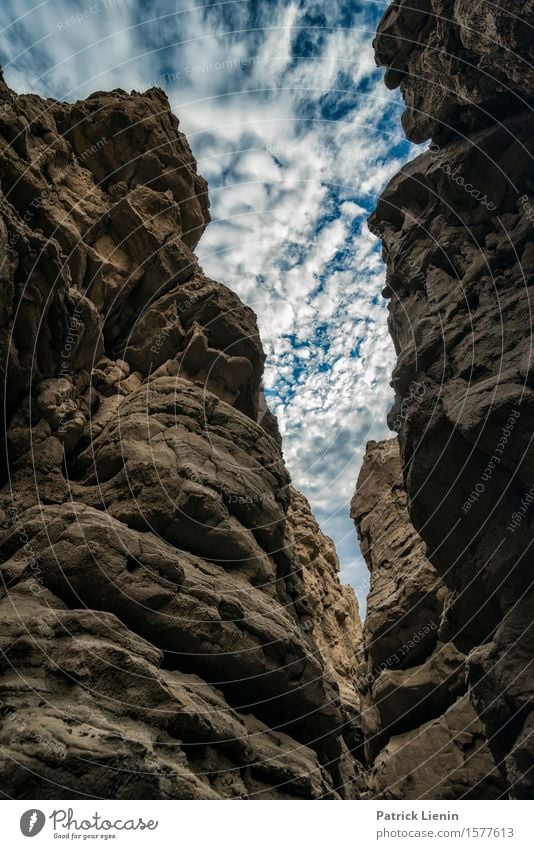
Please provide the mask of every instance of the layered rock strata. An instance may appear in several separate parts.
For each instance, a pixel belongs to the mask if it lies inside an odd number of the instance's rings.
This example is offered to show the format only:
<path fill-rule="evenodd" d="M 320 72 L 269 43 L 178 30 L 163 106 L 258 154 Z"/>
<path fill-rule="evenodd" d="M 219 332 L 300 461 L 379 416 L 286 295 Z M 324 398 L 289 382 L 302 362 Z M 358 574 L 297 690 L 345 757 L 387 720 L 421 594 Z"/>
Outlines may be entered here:
<path fill-rule="evenodd" d="M 209 219 L 207 189 L 164 94 L 155 88 L 143 94 L 97 93 L 80 103 L 68 104 L 12 93 L 2 81 L 0 118 L 2 287 L 0 321 L 6 420 L 6 459 L 0 502 L 2 509 L 0 626 L 2 719 L 0 769 L 2 794 L 18 798 L 349 798 L 356 795 L 360 765 L 351 753 L 359 739 L 358 704 L 352 682 L 356 651 L 348 636 L 359 624 L 353 595 L 339 584 L 335 553 L 312 519 L 307 502 L 291 490 L 274 419 L 266 409 L 261 384 L 264 357 L 254 315 L 229 289 L 203 275 L 193 251 Z"/>
<path fill-rule="evenodd" d="M 511 4 L 450 0 L 423 0 L 417 3 L 400 1 L 391 5 L 381 23 L 375 43 L 377 62 L 387 68 L 386 84 L 400 87 L 406 106 L 403 122 L 408 138 L 419 143 L 431 139 L 430 149 L 401 169 L 382 195 L 369 226 L 382 239 L 388 271 L 385 294 L 389 301 L 389 325 L 398 356 L 393 381 L 396 399 L 389 421 L 399 436 L 401 459 L 411 521 L 426 546 L 427 555 L 447 590 L 447 638 L 466 659 L 468 692 L 511 797 L 531 797 L 534 778 L 533 717 L 534 592 L 531 544 L 533 535 L 534 389 L 532 362 L 532 306 L 534 259 L 534 172 L 532 156 L 534 81 L 532 65 L 534 10 L 531 0 Z"/>

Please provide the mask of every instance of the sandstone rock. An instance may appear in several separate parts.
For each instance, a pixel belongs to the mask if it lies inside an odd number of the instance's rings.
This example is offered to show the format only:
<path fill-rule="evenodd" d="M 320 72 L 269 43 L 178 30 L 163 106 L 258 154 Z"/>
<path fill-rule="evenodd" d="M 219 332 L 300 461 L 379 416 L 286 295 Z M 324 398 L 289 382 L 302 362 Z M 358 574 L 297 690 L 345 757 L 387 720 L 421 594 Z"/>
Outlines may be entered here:
<path fill-rule="evenodd" d="M 378 758 L 369 780 L 372 798 L 407 799 L 488 799 L 499 798 L 503 791 L 502 780 L 487 745 L 482 726 L 468 698 L 464 696 L 452 705 L 444 715 L 412 732 L 392 738 Z"/>
<path fill-rule="evenodd" d="M 483 729 L 466 697 L 466 658 L 448 639 L 450 597 L 435 568 L 425 556 L 425 546 L 410 521 L 397 440 L 393 439 L 383 443 L 369 442 L 351 509 L 372 579 L 363 631 L 363 659 L 359 679 L 361 694 L 361 719 L 366 759 L 371 770 L 368 780 L 371 795 L 388 798 L 459 798 L 470 789 L 470 780 L 476 781 L 473 798 L 497 798 L 504 790 L 502 778 L 486 742 Z"/>
<path fill-rule="evenodd" d="M 351 753 L 363 761 L 360 707 L 357 680 L 358 667 L 361 660 L 362 631 L 357 600 L 351 587 L 339 585 L 339 563 L 333 541 L 322 533 L 312 514 L 310 506 L 306 498 L 291 486 L 288 517 L 290 534 L 295 550 L 311 615 L 308 626 L 325 664 L 325 671 L 332 678 L 339 690 L 340 707 L 343 719 L 342 734 Z"/>
<path fill-rule="evenodd" d="M 279 732 L 273 732 L 251 715 L 239 715 L 224 700 L 221 693 L 196 676 L 161 669 L 162 653 L 134 633 L 112 614 L 81 609 L 67 610 L 66 605 L 36 582 L 22 580 L 0 603 L 0 644 L 2 648 L 2 713 L 0 771 L 3 783 L 18 798 L 57 798 L 58 794 L 69 798 L 170 799 L 267 798 L 337 798 L 329 774 L 321 768 L 314 753 Z"/>
<path fill-rule="evenodd" d="M 371 674 L 382 666 L 412 666 L 431 653 L 436 643 L 446 591 L 435 569 L 425 556 L 425 545 L 410 521 L 396 439 L 381 443 L 369 442 L 351 508 L 351 515 L 357 526 L 362 550 L 371 574 L 364 635 L 368 668 L 367 672 Z M 403 653 L 403 648 L 417 634 L 419 638 L 409 651 Z"/>
<path fill-rule="evenodd" d="M 507 99 L 510 112 L 520 109 L 534 93 L 533 53 L 531 34 L 531 19 L 534 9 L 531 0 L 518 0 L 511 4 L 502 0 L 489 4 L 483 0 L 400 0 L 389 7 L 380 24 L 374 44 L 378 63 L 388 68 L 385 81 L 389 88 L 400 86 L 407 108 L 402 122 L 408 138 L 416 142 L 423 141 L 430 136 L 447 138 L 452 130 L 467 133 L 500 117 L 502 100 Z"/>
<path fill-rule="evenodd" d="M 55 507 L 42 506 L 20 515 L 34 557 L 38 560 L 42 584 L 70 606 L 111 612 L 133 631 L 163 650 L 168 667 L 197 672 L 232 694 L 232 702 L 240 708 L 257 710 L 277 723 L 308 725 L 307 715 L 315 712 L 309 734 L 321 735 L 336 727 L 337 714 L 324 692 L 320 655 L 314 659 L 306 635 L 300 635 L 282 606 L 220 566 L 199 559 L 162 543 L 154 535 L 132 531 L 106 513 L 73 502 Z M 24 549 L 17 528 L 5 539 L 4 554 L 10 554 L 1 569 L 7 583 L 27 574 L 18 572 L 24 561 Z"/>
<path fill-rule="evenodd" d="M 467 671 L 471 697 L 484 724 L 495 758 L 507 769 L 509 793 L 528 797 L 531 792 L 530 747 L 525 731 L 534 700 L 530 665 L 534 608 L 532 557 L 529 553 L 534 515 L 532 507 L 534 385 L 532 381 L 530 304 L 533 284 L 534 234 L 532 219 L 534 184 L 529 143 L 532 133 L 532 40 L 533 6 L 530 0 L 513 4 L 434 0 L 422 3 L 394 3 L 385 14 L 376 43 L 378 64 L 388 65 L 387 82 L 392 88 L 399 84 L 407 106 L 404 123 L 408 136 L 417 142 L 432 136 L 431 149 L 405 166 L 386 188 L 369 225 L 382 238 L 388 270 L 389 325 L 398 357 L 393 379 L 396 399 L 389 421 L 398 434 L 411 519 L 447 589 L 447 639 L 468 656 Z"/>
<path fill-rule="evenodd" d="M 361 645 L 362 634 L 357 600 L 352 588 L 345 586 L 340 589 L 338 576 L 340 568 L 333 541 L 322 533 L 313 515 L 308 500 L 291 486 L 288 517 L 291 534 L 300 566 L 313 623 L 312 631 L 323 656 L 329 660 L 330 671 L 337 680 L 343 699 L 357 711 L 358 704 L 355 684 L 359 658 L 354 648 Z"/>

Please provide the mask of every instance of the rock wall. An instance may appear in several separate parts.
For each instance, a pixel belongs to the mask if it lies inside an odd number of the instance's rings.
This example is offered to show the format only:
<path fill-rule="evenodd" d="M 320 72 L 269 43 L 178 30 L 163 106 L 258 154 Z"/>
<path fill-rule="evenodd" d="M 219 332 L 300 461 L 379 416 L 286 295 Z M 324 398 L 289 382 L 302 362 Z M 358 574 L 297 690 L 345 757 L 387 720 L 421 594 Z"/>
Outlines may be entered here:
<path fill-rule="evenodd" d="M 209 219 L 207 188 L 163 92 L 154 88 L 146 93 L 98 92 L 82 102 L 67 104 L 14 93 L 0 83 L 1 275 L 0 333 L 6 417 L 6 441 L 0 502 L 2 510 L 0 624 L 1 785 L 3 794 L 17 798 L 354 798 L 361 766 L 351 753 L 360 739 L 357 698 L 352 683 L 357 649 L 349 637 L 360 626 L 354 596 L 339 584 L 335 554 L 315 524 L 304 499 L 291 490 L 274 419 L 266 409 L 261 384 L 264 357 L 254 315 L 229 289 L 203 275 L 193 251 Z"/>
<path fill-rule="evenodd" d="M 340 694 L 340 708 L 343 720 L 343 736 L 349 751 L 359 760 L 363 760 L 363 744 L 358 683 L 359 668 L 362 660 L 362 629 L 357 601 L 353 589 L 339 584 L 339 563 L 333 541 L 322 533 L 312 513 L 308 500 L 291 486 L 288 525 L 290 540 L 295 550 L 310 607 L 311 617 L 309 624 L 314 639 L 325 661 L 325 670 L 335 682 Z"/>
<path fill-rule="evenodd" d="M 532 543 L 534 522 L 534 387 L 532 361 L 532 306 L 534 259 L 534 171 L 532 157 L 534 80 L 532 66 L 534 5 L 530 0 L 488 3 L 471 0 L 402 0 L 389 6 L 375 40 L 377 63 L 387 67 L 386 82 L 391 89 L 399 85 L 406 104 L 403 122 L 408 138 L 420 142 L 431 139 L 430 149 L 401 169 L 382 195 L 369 226 L 383 241 L 388 272 L 385 293 L 389 301 L 389 325 L 398 356 L 393 381 L 396 400 L 388 422 L 399 434 L 401 462 L 411 521 L 426 546 L 426 554 L 447 591 L 446 635 L 465 659 L 469 698 L 484 726 L 489 745 L 512 797 L 531 798 L 534 779 L 533 702 L 534 607 Z"/>
<path fill-rule="evenodd" d="M 369 442 L 350 511 L 357 527 L 362 551 L 370 571 L 371 583 L 364 629 L 364 659 L 359 676 L 361 695 L 361 719 L 366 761 L 369 769 L 367 781 L 370 798 L 413 799 L 498 798 L 504 791 L 504 784 L 486 740 L 482 724 L 468 698 L 465 671 L 465 657 L 454 645 L 447 617 L 451 595 L 425 555 L 425 546 L 410 521 L 397 441 Z"/>

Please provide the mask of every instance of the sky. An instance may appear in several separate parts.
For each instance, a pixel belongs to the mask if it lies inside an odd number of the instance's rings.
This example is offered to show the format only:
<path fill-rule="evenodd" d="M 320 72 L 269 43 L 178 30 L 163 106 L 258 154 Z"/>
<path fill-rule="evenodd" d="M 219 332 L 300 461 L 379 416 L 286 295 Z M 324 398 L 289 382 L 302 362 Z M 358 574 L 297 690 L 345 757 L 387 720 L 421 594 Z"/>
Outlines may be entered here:
<path fill-rule="evenodd" d="M 378 240 L 369 233 L 366 221 L 386 183 L 418 149 L 404 140 L 400 125 L 402 105 L 398 91 L 387 91 L 373 59 L 372 40 L 376 26 L 389 3 L 382 0 L 232 0 L 210 4 L 187 0 L 2 0 L 0 11 L 0 54 L 6 80 L 13 89 L 71 101 L 86 97 L 91 91 L 118 88 L 143 91 L 156 84 L 165 90 L 196 157 L 200 173 L 208 180 L 212 220 L 196 251 L 207 274 L 232 288 L 257 314 L 266 356 L 265 385 L 270 407 L 277 416 L 284 441 L 284 454 L 295 486 L 307 495 L 322 529 L 334 538 L 340 559 L 342 581 L 353 584 L 363 605 L 369 580 L 348 510 L 367 440 L 390 437 L 385 418 L 393 398 L 389 383 L 395 355 L 386 327 L 386 304 L 381 296 L 385 275 Z"/>

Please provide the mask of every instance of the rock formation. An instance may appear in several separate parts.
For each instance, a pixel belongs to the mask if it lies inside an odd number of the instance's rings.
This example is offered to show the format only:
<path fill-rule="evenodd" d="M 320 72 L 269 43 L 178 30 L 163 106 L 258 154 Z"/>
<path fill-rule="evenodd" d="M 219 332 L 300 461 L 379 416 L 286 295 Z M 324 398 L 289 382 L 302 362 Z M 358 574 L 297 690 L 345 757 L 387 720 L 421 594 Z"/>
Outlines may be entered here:
<path fill-rule="evenodd" d="M 0 624 L 1 780 L 3 794 L 17 798 L 350 798 L 356 796 L 361 768 L 353 754 L 361 742 L 355 681 L 359 621 L 354 595 L 338 583 L 336 554 L 313 520 L 307 502 L 290 488 L 275 421 L 266 408 L 261 386 L 264 357 L 254 315 L 228 288 L 205 277 L 192 253 L 209 219 L 207 188 L 164 94 L 155 88 L 144 93 L 98 92 L 82 102 L 67 104 L 14 93 L 0 83 L 2 295 L 0 318 L 6 419 L 5 471 L 0 496 L 2 511 Z"/>
<path fill-rule="evenodd" d="M 409 139 L 419 142 L 431 139 L 430 149 L 401 169 L 382 194 L 369 226 L 383 241 L 389 303 L 389 325 L 398 356 L 393 381 L 396 399 L 388 423 L 398 432 L 403 479 L 385 497 L 386 504 L 404 497 L 400 491 L 405 485 L 410 518 L 446 591 L 446 604 L 437 636 L 465 658 L 469 702 L 475 709 L 510 797 L 531 798 L 534 779 L 533 708 L 534 601 L 531 545 L 534 525 L 533 446 L 534 384 L 532 362 L 532 305 L 534 262 L 534 172 L 532 157 L 534 79 L 532 67 L 534 8 L 531 0 L 513 3 L 466 0 L 402 0 L 391 5 L 381 23 L 375 44 L 378 63 L 387 67 L 386 82 L 391 89 L 399 85 L 406 104 L 403 124 Z M 388 653 L 392 647 L 381 634 L 394 614 L 382 608 L 388 581 L 401 580 L 411 553 L 397 550 L 404 536 L 416 539 L 405 527 L 398 539 L 391 537 L 367 515 L 360 529 L 373 571 L 374 586 L 366 639 L 369 652 Z M 386 683 L 385 716 L 372 717 L 381 749 L 387 736 L 383 723 L 401 721 L 396 707 L 392 716 Z M 464 731 L 464 718 L 447 721 L 448 711 L 438 720 L 440 740 Z M 374 574 L 390 547 L 398 564 L 383 575 Z M 373 512 L 372 502 L 363 492 L 356 501 L 356 518 Z M 394 603 L 404 614 L 413 588 L 405 587 Z M 384 751 L 383 763 L 406 739 L 395 737 Z M 371 447 L 370 463 L 376 467 L 376 452 L 392 452 L 391 446 Z M 434 709 L 436 716 L 446 707 L 442 700 Z M 387 522 L 396 520 L 387 506 Z"/>
<path fill-rule="evenodd" d="M 465 658 L 451 639 L 447 618 L 450 595 L 434 567 L 425 556 L 425 546 L 410 521 L 397 441 L 391 440 L 383 443 L 369 442 L 351 509 L 359 534 L 362 550 L 371 574 L 371 584 L 364 630 L 364 661 L 359 678 L 361 694 L 361 718 L 366 761 L 370 768 L 368 783 L 370 798 L 415 799 L 498 798 L 504 791 L 504 784 L 487 744 L 482 724 L 468 698 L 465 677 Z"/>
<path fill-rule="evenodd" d="M 340 692 L 340 708 L 343 719 L 343 735 L 352 755 L 359 759 L 363 756 L 358 675 L 361 661 L 362 631 L 357 600 L 351 587 L 339 585 L 339 563 L 333 541 L 322 533 L 312 513 L 308 500 L 291 486 L 288 517 L 289 535 L 297 556 L 312 615 L 310 622 L 311 632 L 325 662 L 325 671 L 335 680 Z"/>

